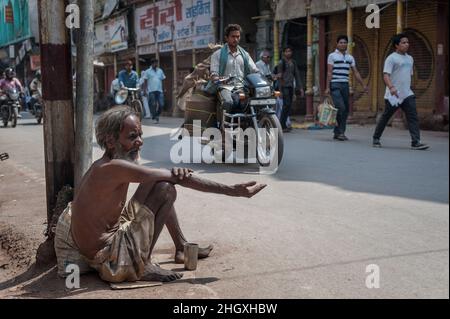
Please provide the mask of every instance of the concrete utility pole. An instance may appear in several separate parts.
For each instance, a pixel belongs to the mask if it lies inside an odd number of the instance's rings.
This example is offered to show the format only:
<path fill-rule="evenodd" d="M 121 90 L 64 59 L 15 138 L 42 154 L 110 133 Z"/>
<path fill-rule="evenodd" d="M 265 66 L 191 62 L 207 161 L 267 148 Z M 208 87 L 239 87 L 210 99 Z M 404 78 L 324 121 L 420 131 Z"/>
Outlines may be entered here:
<path fill-rule="evenodd" d="M 276 21 L 276 16 L 277 0 L 272 0 L 271 4 L 271 8 L 273 12 L 273 67 L 274 67 L 279 64 L 278 63 L 280 59 L 279 50 L 279 25 L 277 19 Z"/>
<path fill-rule="evenodd" d="M 45 106 L 44 111 L 44 131 L 45 165 L 47 208 L 47 220 L 50 225 L 57 194 L 65 184 L 73 185 L 74 178 L 73 163 L 74 133 L 72 91 L 71 56 L 69 30 L 65 24 L 65 10 L 67 2 L 60 0 L 39 0 L 38 4 L 40 31 L 42 68 L 42 78 L 43 98 Z"/>
<path fill-rule="evenodd" d="M 178 69 L 177 52 L 176 43 L 175 37 L 173 37 L 173 45 L 172 56 L 173 74 L 173 78 L 172 99 L 172 103 L 173 107 L 172 114 L 173 118 L 181 115 L 181 110 L 178 108 L 177 103 L 178 85 L 177 81 Z M 175 34 L 175 26 L 173 22 L 172 25 L 172 34 Z"/>
<path fill-rule="evenodd" d="M 93 90 L 94 83 L 93 79 L 94 71 L 93 63 L 94 41 L 94 0 L 85 0 L 79 1 L 80 11 L 80 22 L 79 39 L 77 47 L 77 69 L 76 120 L 75 143 L 75 193 L 83 176 L 90 166 L 92 162 L 92 147 L 93 125 L 93 103 L 94 105 Z"/>

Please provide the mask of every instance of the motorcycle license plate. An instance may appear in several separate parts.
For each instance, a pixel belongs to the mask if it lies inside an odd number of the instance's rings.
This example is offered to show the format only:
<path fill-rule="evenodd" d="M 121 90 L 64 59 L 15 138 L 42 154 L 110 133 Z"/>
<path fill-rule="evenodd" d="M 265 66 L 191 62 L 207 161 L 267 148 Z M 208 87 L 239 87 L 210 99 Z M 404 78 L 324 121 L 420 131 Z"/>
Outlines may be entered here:
<path fill-rule="evenodd" d="M 259 100 L 252 100 L 250 101 L 250 105 L 271 105 L 276 104 L 276 100 L 274 99 L 263 99 Z"/>

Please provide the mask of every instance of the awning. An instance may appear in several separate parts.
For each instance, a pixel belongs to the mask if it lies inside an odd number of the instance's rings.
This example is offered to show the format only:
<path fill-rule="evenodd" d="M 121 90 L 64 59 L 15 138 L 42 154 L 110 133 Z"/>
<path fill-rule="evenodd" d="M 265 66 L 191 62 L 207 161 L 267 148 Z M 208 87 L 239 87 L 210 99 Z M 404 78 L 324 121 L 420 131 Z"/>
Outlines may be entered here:
<path fill-rule="evenodd" d="M 103 19 L 105 19 L 109 17 L 118 6 L 119 5 L 119 1 L 117 0 L 106 0 L 104 7 L 102 18 Z"/>
<path fill-rule="evenodd" d="M 307 0 L 278 0 L 275 19 L 278 21 L 287 20 L 304 17 L 306 17 L 306 8 Z M 342 11 L 347 8 L 347 0 L 336 0 L 332 1 L 326 0 L 311 0 L 311 14 L 314 15 L 327 14 Z M 351 0 L 351 6 L 355 8 L 358 7 L 364 7 L 370 4 L 378 4 L 376 5 L 393 2 L 397 0 Z"/>

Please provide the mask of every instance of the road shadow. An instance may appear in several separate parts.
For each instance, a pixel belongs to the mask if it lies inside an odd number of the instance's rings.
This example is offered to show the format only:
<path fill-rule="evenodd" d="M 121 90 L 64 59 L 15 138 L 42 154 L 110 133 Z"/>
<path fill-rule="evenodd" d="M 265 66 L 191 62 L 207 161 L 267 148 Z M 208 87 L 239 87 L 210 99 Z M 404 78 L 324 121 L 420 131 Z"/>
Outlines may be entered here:
<path fill-rule="evenodd" d="M 109 284 L 101 280 L 97 273 L 93 272 L 87 274 L 83 274 L 80 278 L 80 288 L 70 289 L 66 287 L 66 279 L 58 276 L 56 266 L 52 266 L 46 269 L 41 269 L 37 270 L 34 265 L 22 274 L 18 276 L 0 284 L 0 291 L 10 289 L 10 295 L 15 297 L 24 298 L 42 298 L 46 299 L 69 298 L 78 296 L 82 298 L 82 294 L 89 293 L 91 296 L 93 292 L 98 299 L 107 291 L 112 291 Z M 164 283 L 162 285 L 177 285 L 186 283 L 196 285 L 204 285 L 221 280 L 215 277 L 203 277 L 201 278 L 184 278 L 172 282 Z M 94 293 L 98 291 L 103 291 L 97 295 Z M 180 272 L 185 271 L 183 268 L 182 271 L 176 270 Z"/>
<path fill-rule="evenodd" d="M 69 289 L 66 285 L 66 279 L 57 275 L 57 266 L 53 263 L 38 266 L 34 262 L 30 267 L 18 275 L 10 279 L 0 283 L 0 292 L 2 296 L 24 298 L 41 298 L 50 299 L 79 297 L 84 298 L 83 294 L 89 293 L 88 297 L 94 296 L 98 298 L 110 293 L 111 292 L 113 297 L 118 290 L 112 290 L 109 283 L 102 280 L 95 270 L 80 276 L 80 288 Z M 183 273 L 185 278 L 162 284 L 165 285 L 173 285 L 185 283 L 195 285 L 204 285 L 221 280 L 215 277 L 209 277 L 191 278 L 192 274 L 188 271 L 174 263 L 171 257 L 167 261 L 167 255 L 173 253 L 173 248 L 156 248 L 152 256 L 156 259 L 164 259 L 158 264 L 166 265 L 165 269 L 170 269 L 173 271 Z M 155 296 L 164 295 L 164 290 L 159 290 Z M 130 297 L 134 298 L 136 294 L 130 292 Z M 119 291 L 128 291 L 136 289 L 123 289 Z M 96 292 L 99 292 L 97 296 Z"/>
<path fill-rule="evenodd" d="M 352 192 L 384 195 L 449 204 L 448 163 L 448 134 L 433 134 L 433 132 L 423 132 L 423 139 L 429 141 L 432 147 L 429 151 L 414 151 L 410 149 L 408 131 L 388 128 L 383 139 L 383 146 L 380 150 L 371 146 L 373 127 L 352 126 L 349 130 L 350 141 L 333 141 L 331 129 L 316 130 L 293 129 L 292 133 L 284 134 L 285 151 L 282 162 L 276 173 L 269 177 L 276 181 L 308 182 L 325 184 Z M 170 168 L 174 166 L 188 167 L 198 172 L 211 174 L 220 173 L 231 173 L 251 175 L 260 175 L 260 168 L 258 164 L 196 163 L 173 163 L 170 154 L 172 148 L 178 141 L 174 135 L 171 139 L 170 133 L 156 135 L 144 138 L 143 158 L 149 161 L 146 165 L 154 167 Z M 172 119 L 163 126 L 174 131 L 182 124 L 182 119 Z"/>

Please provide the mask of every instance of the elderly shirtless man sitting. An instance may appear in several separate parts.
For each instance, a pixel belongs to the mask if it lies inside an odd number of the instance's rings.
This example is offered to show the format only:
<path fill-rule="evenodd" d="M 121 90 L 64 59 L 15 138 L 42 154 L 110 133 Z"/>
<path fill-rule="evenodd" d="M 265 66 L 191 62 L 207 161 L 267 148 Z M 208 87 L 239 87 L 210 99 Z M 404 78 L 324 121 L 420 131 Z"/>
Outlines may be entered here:
<path fill-rule="evenodd" d="M 181 261 L 183 245 L 186 241 L 179 227 L 174 205 L 176 197 L 175 184 L 204 192 L 216 193 L 231 196 L 251 197 L 267 186 L 253 182 L 228 186 L 203 179 L 194 175 L 191 169 L 175 168 L 171 170 L 150 168 L 138 165 L 139 153 L 143 144 L 141 124 L 135 113 L 129 107 L 115 107 L 102 114 L 97 122 L 96 129 L 97 142 L 105 151 L 103 157 L 94 162 L 84 176 L 73 200 L 61 215 L 56 228 L 55 247 L 58 260 L 58 274 L 65 276 L 65 266 L 74 262 L 82 271 L 93 267 L 104 281 L 115 282 L 144 280 L 171 281 L 181 278 L 182 274 L 163 269 L 151 262 L 151 253 L 165 224 L 176 246 L 176 260 Z M 141 183 L 129 202 L 125 206 L 129 183 Z M 205 257 L 210 253 L 211 247 L 200 250 L 201 257 Z"/>

